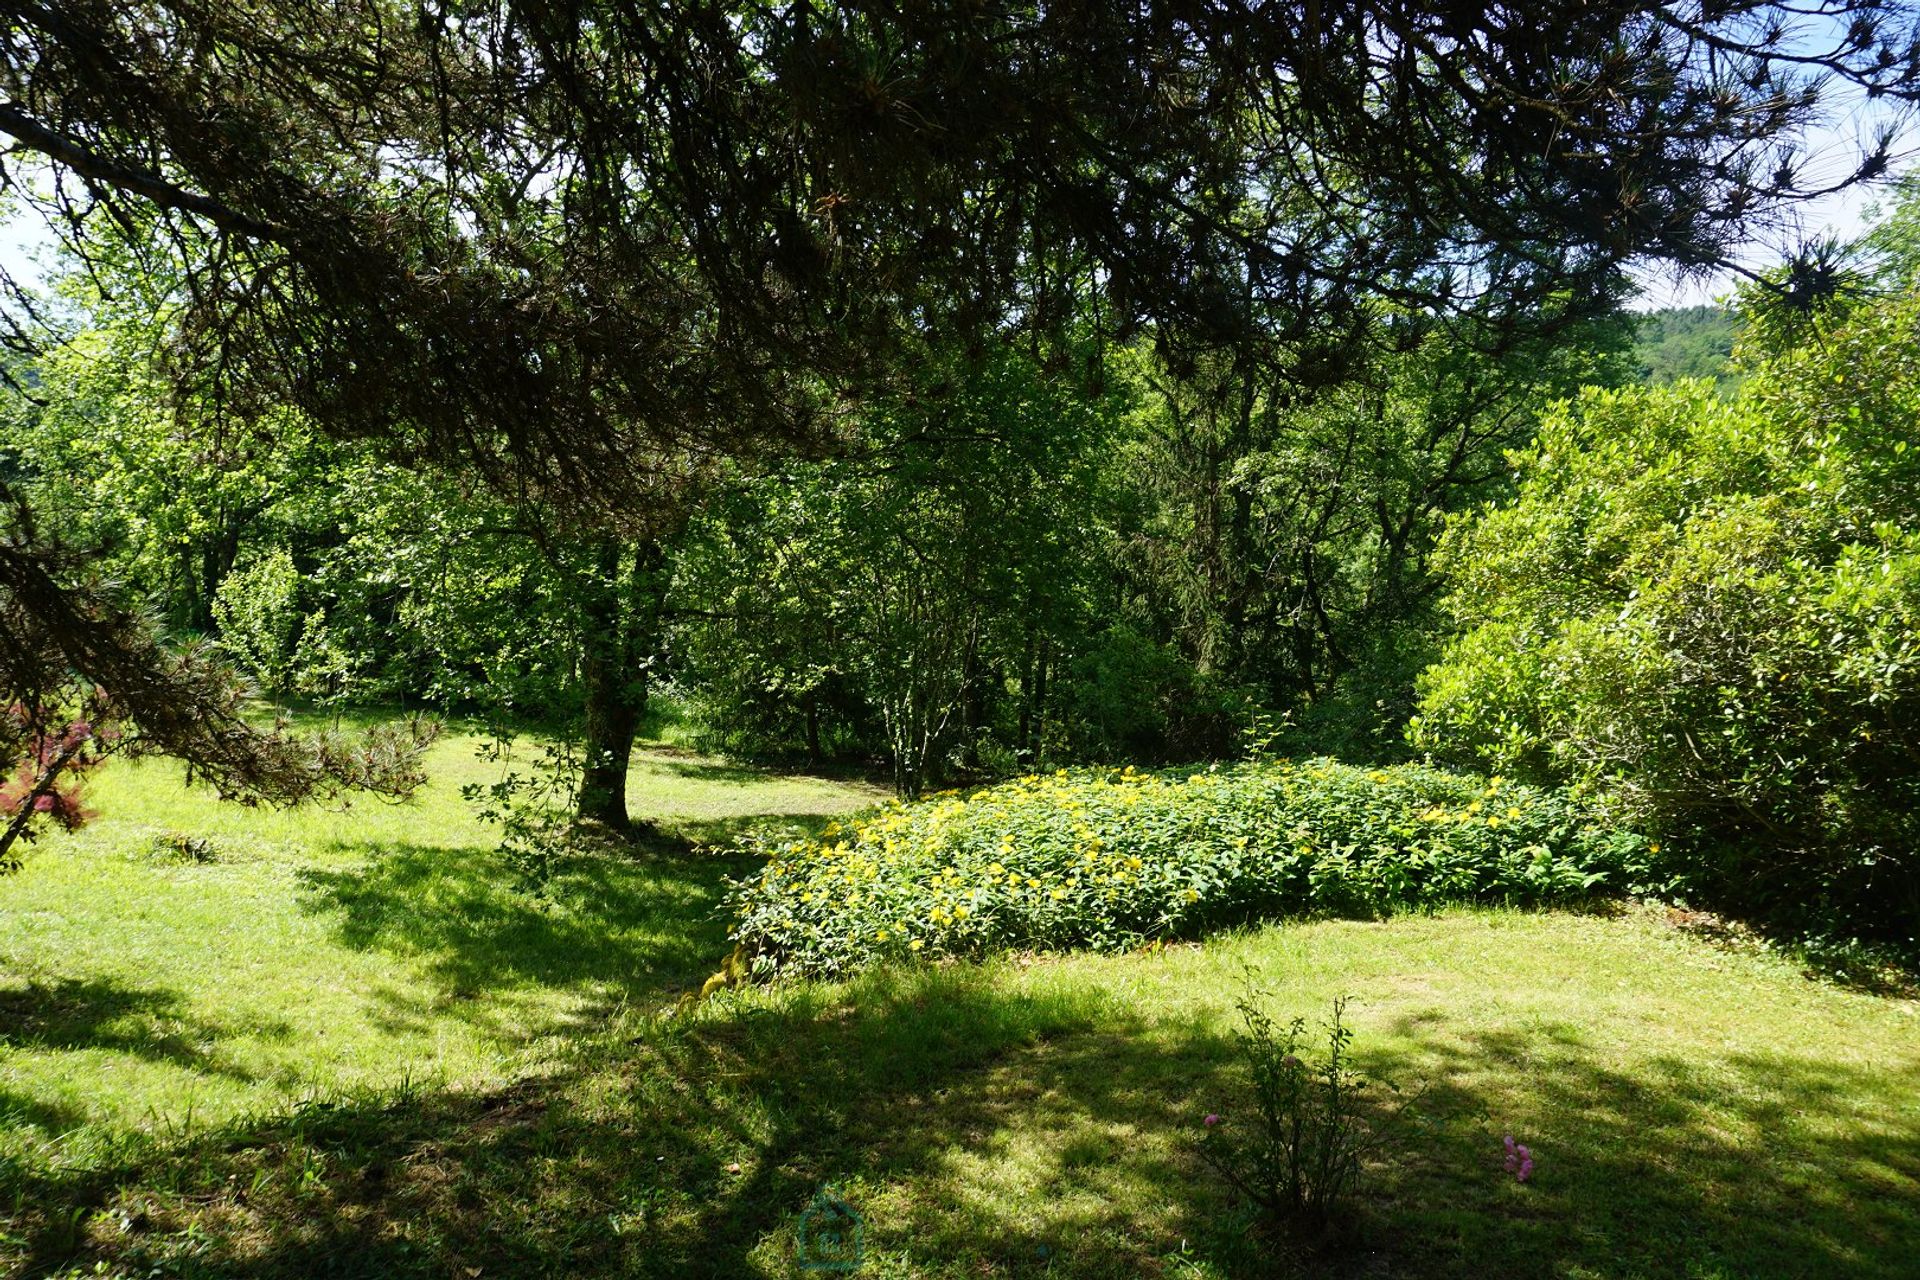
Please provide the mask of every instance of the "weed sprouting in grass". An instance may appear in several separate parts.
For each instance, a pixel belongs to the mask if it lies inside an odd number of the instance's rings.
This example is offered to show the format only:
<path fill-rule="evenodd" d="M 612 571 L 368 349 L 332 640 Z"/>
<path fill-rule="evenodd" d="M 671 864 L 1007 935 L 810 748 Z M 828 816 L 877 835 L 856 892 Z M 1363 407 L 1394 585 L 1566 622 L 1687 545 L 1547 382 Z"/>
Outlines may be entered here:
<path fill-rule="evenodd" d="M 1260 1212 L 1268 1224 L 1310 1241 L 1324 1237 L 1357 1188 L 1367 1162 L 1384 1154 L 1395 1140 L 1407 1136 L 1418 1114 L 1397 1096 L 1397 1089 L 1362 1072 L 1354 1066 L 1353 1031 L 1344 1019 L 1349 997 L 1335 997 L 1327 1024 L 1325 1056 L 1307 1058 L 1307 1020 L 1297 1016 L 1282 1027 L 1268 1011 L 1262 994 L 1251 985 L 1236 1005 L 1243 1023 L 1236 1043 L 1251 1080 L 1246 1106 L 1207 1115 L 1199 1150 L 1202 1159 Z"/>
<path fill-rule="evenodd" d="M 148 851 L 155 860 L 191 864 L 210 864 L 221 860 L 221 853 L 215 842 L 206 837 L 169 830 L 155 836 L 149 842 Z"/>

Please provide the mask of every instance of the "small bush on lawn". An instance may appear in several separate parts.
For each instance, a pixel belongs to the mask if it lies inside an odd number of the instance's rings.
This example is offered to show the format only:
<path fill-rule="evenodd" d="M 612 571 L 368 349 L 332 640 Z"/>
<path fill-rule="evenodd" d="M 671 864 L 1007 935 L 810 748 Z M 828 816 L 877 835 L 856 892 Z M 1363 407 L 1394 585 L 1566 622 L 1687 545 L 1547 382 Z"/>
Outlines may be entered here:
<path fill-rule="evenodd" d="M 736 938 L 759 972 L 840 973 L 893 954 L 974 956 L 1014 948 L 1116 948 L 1270 916 L 1313 912 L 1369 916 L 1462 901 L 1545 903 L 1621 887 L 1645 849 L 1639 836 L 1610 827 L 1584 804 L 1564 794 L 1410 765 L 1371 770 L 1317 760 L 1243 765 L 1200 772 L 1063 771 L 910 804 L 895 802 L 812 840 L 765 845 L 769 860 L 761 874 L 735 883 L 729 895 Z"/>
<path fill-rule="evenodd" d="M 1244 1026 L 1238 1037 L 1240 1052 L 1250 1071 L 1252 1087 L 1246 1110 L 1204 1116 L 1200 1156 L 1274 1227 L 1324 1236 L 1358 1185 L 1366 1162 L 1386 1151 L 1419 1116 L 1404 1104 L 1383 1106 L 1381 1095 L 1398 1093 L 1393 1086 L 1367 1076 L 1353 1066 L 1352 1031 L 1343 1021 L 1347 998 L 1336 998 L 1326 1030 L 1327 1053 L 1317 1061 L 1306 1060 L 1306 1019 L 1295 1018 L 1283 1029 L 1266 1010 L 1258 991 L 1250 991 L 1238 1004 Z"/>

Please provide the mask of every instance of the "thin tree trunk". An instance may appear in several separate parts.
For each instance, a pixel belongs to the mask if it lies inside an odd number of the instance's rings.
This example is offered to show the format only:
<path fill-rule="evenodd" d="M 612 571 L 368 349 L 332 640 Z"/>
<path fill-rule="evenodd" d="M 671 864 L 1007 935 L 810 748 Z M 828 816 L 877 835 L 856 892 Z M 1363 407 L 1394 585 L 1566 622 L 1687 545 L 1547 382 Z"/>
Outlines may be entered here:
<path fill-rule="evenodd" d="M 1046 727 L 1046 716 L 1049 676 L 1050 643 L 1046 636 L 1041 636 L 1034 667 L 1035 674 L 1031 700 L 1030 769 L 1036 772 L 1042 768 Z"/>
<path fill-rule="evenodd" d="M 816 686 L 808 690 L 805 701 L 805 738 L 808 755 L 808 764 L 810 768 L 819 768 L 824 762 L 820 741 L 820 721 L 819 690 Z"/>
<path fill-rule="evenodd" d="M 1021 677 L 1021 695 L 1017 734 L 1017 743 L 1020 751 L 1028 754 L 1028 763 L 1038 765 L 1031 757 L 1035 703 L 1035 686 L 1038 664 L 1038 647 L 1035 629 L 1029 621 L 1025 640 Z"/>

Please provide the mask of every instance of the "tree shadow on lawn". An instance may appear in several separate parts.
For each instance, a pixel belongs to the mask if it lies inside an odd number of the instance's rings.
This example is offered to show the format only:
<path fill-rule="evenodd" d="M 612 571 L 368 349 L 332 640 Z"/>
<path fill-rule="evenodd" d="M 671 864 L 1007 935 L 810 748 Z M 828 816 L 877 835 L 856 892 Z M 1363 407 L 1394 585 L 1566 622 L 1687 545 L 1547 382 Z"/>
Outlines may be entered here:
<path fill-rule="evenodd" d="M 231 1029 L 190 1014 L 183 994 L 160 986 L 134 986 L 113 978 L 89 977 L 27 982 L 24 986 L 0 986 L 0 1049 L 105 1050 L 245 1081 L 255 1077 L 223 1059 L 216 1046 L 228 1037 Z M 293 1033 L 288 1025 L 249 1019 L 248 1033 L 262 1038 L 285 1039 Z"/>
<path fill-rule="evenodd" d="M 1037 1116 L 1080 1133 L 1089 1107 L 1118 1124 L 1159 1130 L 1166 1122 L 1162 1089 L 1138 1087 L 1148 1077 L 1167 1085 L 1188 1072 L 1143 1036 L 1129 1036 L 1095 998 L 1004 995 L 979 969 L 872 977 L 848 993 L 804 991 L 777 1006 L 724 999 L 684 1020 L 634 1027 L 640 1034 L 592 1047 L 572 1069 L 485 1098 L 442 1092 L 387 1107 L 341 1107 L 204 1141 L 170 1156 L 165 1167 L 132 1168 L 86 1184 L 44 1177 L 20 1198 L 37 1217 L 15 1232 L 31 1241 L 28 1274 L 76 1261 L 58 1229 L 76 1201 L 139 1211 L 149 1225 L 134 1235 L 97 1227 L 82 1260 L 165 1268 L 193 1250 L 197 1274 L 243 1276 L 642 1275 L 739 1277 L 787 1268 L 794 1219 L 823 1184 L 841 1187 L 870 1214 L 870 1248 L 922 1264 L 929 1246 L 972 1275 L 984 1256 L 1030 1262 L 1050 1251 L 1067 1258 L 1087 1228 L 1126 1233 L 1139 1206 L 1092 1197 L 1072 1215 L 1005 1216 L 963 1160 L 966 1151 L 992 1152 L 1010 1126 Z M 1134 1174 L 1167 1212 L 1182 1213 L 1187 1197 L 1169 1200 L 1158 1188 L 1191 1186 L 1191 1169 L 1154 1159 Z M 1084 1178 L 1096 1154 L 1083 1133 L 1079 1147 L 1038 1158 L 1036 1177 Z M 955 1227 L 937 1205 L 949 1193 L 975 1203 Z M 937 1199 L 887 1202 L 892 1186 L 917 1184 Z M 1117 1070 L 1132 1086 L 1089 1089 Z M 320 1186 L 300 1175 L 317 1164 L 329 1170 Z"/>
<path fill-rule="evenodd" d="M 730 786 L 752 786 L 785 779 L 788 775 L 776 770 L 752 765 L 716 760 L 693 754 L 683 754 L 666 750 L 652 750 L 638 762 L 644 767 L 690 780 Z"/>
<path fill-rule="evenodd" d="M 567 855 L 537 896 L 515 885 L 512 872 L 492 847 L 340 841 L 332 850 L 355 859 L 357 866 L 308 868 L 299 873 L 308 909 L 339 915 L 338 937 L 348 947 L 420 957 L 453 1001 L 463 1001 L 506 983 L 530 983 L 557 989 L 594 989 L 608 1005 L 639 996 L 667 999 L 713 974 L 730 948 L 720 911 L 728 880 L 758 868 L 758 856 L 739 849 L 748 831 L 789 836 L 816 834 L 839 813 L 812 810 L 802 801 L 793 811 L 722 813 L 705 816 L 671 813 L 648 817 L 656 829 L 618 848 Z M 746 789 L 782 774 L 694 759 L 643 759 L 641 763 L 709 781 L 738 782 Z"/>
<path fill-rule="evenodd" d="M 83 1188 L 45 1180 L 23 1199 L 52 1222 L 74 1201 L 136 1209 L 146 1225 L 130 1233 L 96 1225 L 84 1256 L 139 1268 L 193 1259 L 196 1274 L 227 1276 L 607 1275 L 744 1277 L 793 1269 L 796 1217 L 821 1186 L 834 1186 L 865 1218 L 869 1269 L 886 1275 L 1108 1277 L 1183 1273 L 1173 1257 L 1205 1260 L 1214 1276 L 1672 1275 L 1891 1276 L 1907 1274 L 1920 1138 L 1896 1116 L 1814 1141 L 1786 1118 L 1883 1096 L 1887 1079 L 1840 1065 L 1735 1056 L 1724 1061 L 1738 1087 L 1729 1094 L 1685 1064 L 1647 1058 L 1626 1076 L 1570 1042 L 1518 1033 L 1449 1038 L 1439 1026 L 1406 1027 L 1412 1047 L 1378 1065 L 1428 1072 L 1430 1108 L 1448 1118 L 1415 1157 L 1374 1172 L 1353 1250 L 1290 1264 L 1242 1231 L 1244 1220 L 1193 1158 L 1203 1111 L 1234 1112 L 1238 1075 L 1232 1042 L 1212 1023 L 1145 1019 L 1097 994 L 1011 994 L 978 969 L 876 975 L 848 990 L 808 989 L 775 1001 L 727 999 L 693 1016 L 587 1049 L 570 1069 L 487 1097 L 437 1092 L 392 1105 L 321 1108 L 198 1145 Z M 1510 1106 L 1516 1073 L 1541 1071 L 1522 1133 L 1541 1158 L 1537 1180 L 1523 1187 L 1501 1172 L 1493 1105 Z M 26 1223 L 34 1270 L 70 1262 L 52 1230 Z"/>
<path fill-rule="evenodd" d="M 871 802 L 879 803 L 893 796 L 890 772 L 870 762 L 854 761 L 823 761 L 809 765 L 799 760 L 757 764 L 714 758 L 694 751 L 659 742 L 647 742 L 641 748 L 635 760 L 637 766 L 691 780 L 744 785 L 789 781 L 862 785 L 871 791 Z"/>
<path fill-rule="evenodd" d="M 1736 1051 L 1702 1061 L 1656 1053 L 1621 1062 L 1603 1060 L 1572 1026 L 1449 1034 L 1442 1018 L 1402 1018 L 1393 1030 L 1414 1049 L 1375 1058 L 1389 1078 L 1428 1081 L 1427 1106 L 1457 1122 L 1435 1134 L 1433 1156 L 1392 1170 L 1384 1184 L 1408 1236 L 1468 1271 L 1495 1257 L 1512 1273 L 1606 1275 L 1910 1277 L 1920 1229 L 1920 1052 L 1905 1062 L 1863 1067 L 1780 1053 Z M 1503 1172 L 1501 1138 L 1510 1133 L 1534 1152 L 1536 1177 L 1524 1187 Z"/>
<path fill-rule="evenodd" d="M 557 989 L 610 991 L 617 998 L 644 994 L 661 997 L 714 972 L 727 950 L 726 929 L 718 915 L 727 877 L 743 873 L 752 860 L 738 855 L 695 854 L 634 860 L 604 855 L 571 856 L 538 896 L 517 887 L 493 849 L 400 844 L 351 846 L 365 861 L 345 869 L 309 868 L 299 873 L 307 909 L 338 914 L 338 937 L 348 947 L 418 957 L 453 999 L 470 998 L 503 985 L 529 983 Z"/>
<path fill-rule="evenodd" d="M 0 1132 L 32 1128 L 52 1137 L 82 1125 L 88 1117 L 78 1109 L 48 1102 L 31 1094 L 10 1089 L 0 1089 Z"/>

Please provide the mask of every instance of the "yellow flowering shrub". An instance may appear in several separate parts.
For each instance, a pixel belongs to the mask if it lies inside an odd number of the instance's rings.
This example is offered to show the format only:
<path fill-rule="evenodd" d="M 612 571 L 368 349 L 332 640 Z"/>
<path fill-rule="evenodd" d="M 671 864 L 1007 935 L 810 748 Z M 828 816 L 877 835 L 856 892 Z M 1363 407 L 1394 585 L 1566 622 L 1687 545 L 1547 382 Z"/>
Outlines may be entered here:
<path fill-rule="evenodd" d="M 766 867 L 731 887 L 732 934 L 762 972 L 844 973 L 886 955 L 977 956 L 1004 949 L 1118 948 L 1281 915 L 1319 913 L 1369 916 L 1460 901 L 1540 903 L 1622 887 L 1645 853 L 1645 843 L 1563 793 L 1415 766 L 1371 770 L 1315 760 L 1239 765 L 1206 771 L 1066 770 L 910 803 L 895 802 L 824 830 L 819 839 L 762 844 Z"/>

